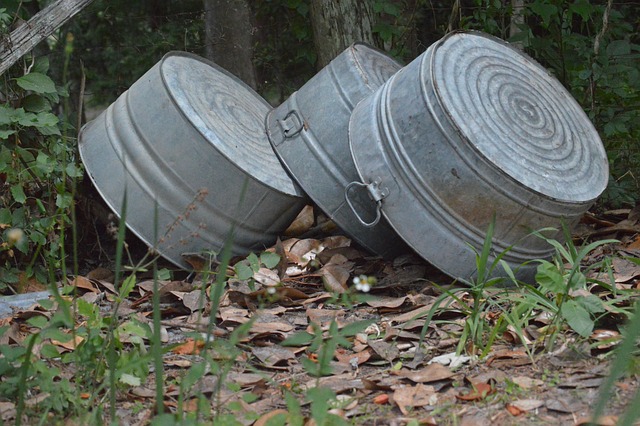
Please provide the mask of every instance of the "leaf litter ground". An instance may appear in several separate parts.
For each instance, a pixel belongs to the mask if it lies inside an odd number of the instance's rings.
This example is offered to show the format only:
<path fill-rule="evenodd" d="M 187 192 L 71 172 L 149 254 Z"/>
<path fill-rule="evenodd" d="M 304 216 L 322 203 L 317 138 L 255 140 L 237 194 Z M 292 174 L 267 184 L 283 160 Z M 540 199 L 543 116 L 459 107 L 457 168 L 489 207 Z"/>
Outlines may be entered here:
<path fill-rule="evenodd" d="M 455 354 L 465 319 L 455 302 L 425 327 L 425 317 L 450 279 L 414 255 L 405 255 L 385 262 L 353 246 L 348 238 L 337 235 L 321 238 L 289 238 L 267 251 L 280 256 L 236 258 L 212 322 L 211 289 L 217 284 L 207 276 L 194 273 L 182 280 L 159 282 L 162 344 L 168 349 L 164 357 L 164 407 L 167 412 L 198 410 L 196 393 L 210 396 L 213 409 L 230 412 L 242 424 L 266 425 L 273 416 L 286 413 L 285 394 L 296 395 L 305 416 L 309 415 L 308 389 L 330 388 L 339 403 L 329 409 L 352 424 L 492 425 L 586 424 L 604 378 L 608 373 L 611 352 L 619 336 L 619 319 L 613 314 L 602 317 L 590 339 L 579 339 L 568 330 L 558 335 L 554 351 L 529 353 L 517 334 L 508 329 L 497 339 L 484 359 Z M 640 224 L 629 218 L 635 211 L 621 210 L 597 217 L 590 214 L 576 230 L 577 239 L 617 237 L 621 243 L 601 247 L 584 262 L 594 262 L 605 255 L 613 255 L 612 272 L 620 289 L 639 289 L 640 266 L 624 258 L 640 256 Z M 154 374 L 123 386 L 118 392 L 118 411 L 122 424 L 148 424 L 155 411 Z M 96 268 L 85 274 L 68 280 L 77 287 L 77 297 L 98 306 L 105 316 L 112 312 L 116 292 L 111 268 Z M 153 280 L 140 275 L 135 289 L 118 309 L 121 320 L 151 324 Z M 20 346 L 30 333 L 38 332 L 25 321 L 35 316 L 50 317 L 55 308 L 33 305 L 1 320 L 8 328 L 0 345 Z M 345 327 L 360 321 L 369 321 L 367 328 L 347 337 L 348 345 L 332 345 L 328 361 L 309 341 L 286 347 L 280 343 L 304 331 L 329 339 Z M 597 424 L 615 424 L 639 385 L 633 374 L 618 381 L 604 417 Z M 202 360 L 203 351 L 227 367 L 224 374 L 205 370 L 189 390 L 181 390 L 179 384 L 188 369 Z M 548 320 L 543 313 L 529 321 L 524 336 L 529 347 L 543 337 Z M 208 347 L 200 336 L 206 332 L 217 342 L 226 342 L 244 325 L 246 329 L 228 354 L 218 346 Z M 376 277 L 377 282 L 366 295 L 353 289 L 353 277 Z M 77 336 L 75 341 L 49 341 L 61 353 L 72 351 L 83 339 Z M 3 400 L 0 410 L 4 422 L 12 422 L 16 404 Z M 46 395 L 30 394 L 26 407 L 36 406 Z M 194 255 L 184 258 L 201 270 L 204 258 Z M 58 364 L 65 376 L 72 377 L 77 366 Z M 325 361 L 320 378 L 308 373 Z M 484 312 L 490 325 L 499 312 Z M 125 345 L 135 343 L 124 334 L 120 336 Z M 594 287 L 596 296 L 609 297 Z"/>

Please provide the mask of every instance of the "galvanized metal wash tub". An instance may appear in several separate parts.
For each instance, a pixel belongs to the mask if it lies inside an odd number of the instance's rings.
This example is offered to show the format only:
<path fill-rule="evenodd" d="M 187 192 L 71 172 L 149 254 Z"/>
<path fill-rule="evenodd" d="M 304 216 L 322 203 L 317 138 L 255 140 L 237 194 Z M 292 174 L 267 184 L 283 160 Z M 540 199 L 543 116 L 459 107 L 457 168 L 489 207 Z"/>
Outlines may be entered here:
<path fill-rule="evenodd" d="M 130 230 L 174 264 L 185 267 L 180 254 L 208 249 L 218 251 L 229 241 L 236 255 L 269 246 L 290 224 L 305 204 L 307 198 L 282 167 L 270 145 L 264 130 L 264 122 L 270 105 L 238 79 L 214 64 L 191 54 L 173 52 L 168 54 L 135 83 L 98 117 L 83 128 L 79 141 L 80 154 L 90 177 L 107 204 L 120 216 L 123 208 L 123 195 L 126 188 L 126 223 Z"/>
<path fill-rule="evenodd" d="M 606 188 L 608 177 L 607 158 L 598 134 L 579 105 L 555 78 L 528 56 L 499 39 L 478 32 L 461 32 L 446 36 L 385 83 L 378 91 L 355 108 L 350 121 L 350 146 L 362 183 L 375 187 L 382 193 L 382 213 L 407 243 L 427 260 L 453 277 L 466 279 L 476 274 L 474 255 L 467 244 L 481 251 L 488 226 L 495 214 L 496 225 L 493 241 L 494 254 L 498 254 L 511 247 L 503 258 L 513 268 L 533 259 L 550 257 L 553 249 L 540 238 L 529 236 L 530 231 L 550 227 L 560 228 L 563 219 L 571 227 Z M 531 281 L 537 265 L 529 264 L 519 269 L 518 277 Z M 561 240 L 559 232 L 550 236 Z"/>
<path fill-rule="evenodd" d="M 384 219 L 380 220 L 379 211 L 370 206 L 367 191 L 360 188 L 350 188 L 345 192 L 347 185 L 358 177 L 349 149 L 348 134 L 348 125 L 351 112 L 360 101 L 371 94 L 400 68 L 400 64 L 385 54 L 365 44 L 357 43 L 346 49 L 281 105 L 268 114 L 266 125 L 270 142 L 287 169 L 314 202 L 344 231 L 364 247 L 382 256 L 391 256 L 406 246 Z M 353 213 L 348 203 L 353 204 L 363 220 Z"/>

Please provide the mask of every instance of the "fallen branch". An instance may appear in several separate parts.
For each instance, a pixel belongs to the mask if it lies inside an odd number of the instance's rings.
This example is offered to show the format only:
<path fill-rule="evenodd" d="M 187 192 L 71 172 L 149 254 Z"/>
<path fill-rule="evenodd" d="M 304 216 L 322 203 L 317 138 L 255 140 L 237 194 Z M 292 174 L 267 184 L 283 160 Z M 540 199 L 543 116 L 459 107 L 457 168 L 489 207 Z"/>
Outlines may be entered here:
<path fill-rule="evenodd" d="M 23 24 L 6 36 L 0 36 L 0 76 L 21 57 L 27 53 L 43 40 L 49 36 L 59 27 L 65 23 L 83 9 L 90 4 L 94 0 L 58 0 L 36 14 L 27 22 Z"/>

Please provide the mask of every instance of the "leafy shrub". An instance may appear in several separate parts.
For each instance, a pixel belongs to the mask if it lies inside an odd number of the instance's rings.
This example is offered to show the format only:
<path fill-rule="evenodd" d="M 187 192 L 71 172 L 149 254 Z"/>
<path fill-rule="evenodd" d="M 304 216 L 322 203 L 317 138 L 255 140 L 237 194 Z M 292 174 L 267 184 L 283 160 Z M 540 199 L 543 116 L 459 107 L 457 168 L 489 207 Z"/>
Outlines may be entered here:
<path fill-rule="evenodd" d="M 33 275 L 41 282 L 47 281 L 46 267 L 60 268 L 63 260 L 59 253 L 64 240 L 63 232 L 70 223 L 70 214 L 73 198 L 70 189 L 70 181 L 83 175 L 81 169 L 75 162 L 75 149 L 72 139 L 65 137 L 66 130 L 54 110 L 67 93 L 66 89 L 55 85 L 52 79 L 48 77 L 49 63 L 46 57 L 31 61 L 20 77 L 5 79 L 5 86 L 0 91 L 0 191 L 0 227 L 2 238 L 0 242 L 0 292 L 6 291 L 9 286 L 24 284 L 25 279 Z M 20 275 L 18 271 L 25 271 L 26 275 Z"/>

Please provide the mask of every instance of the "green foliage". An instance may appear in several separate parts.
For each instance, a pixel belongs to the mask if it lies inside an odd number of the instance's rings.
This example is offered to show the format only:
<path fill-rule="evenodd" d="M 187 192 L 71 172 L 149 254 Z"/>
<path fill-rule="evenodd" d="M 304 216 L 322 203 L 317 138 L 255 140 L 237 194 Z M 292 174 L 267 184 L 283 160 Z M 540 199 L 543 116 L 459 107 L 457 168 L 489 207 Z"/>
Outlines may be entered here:
<path fill-rule="evenodd" d="M 15 287 L 20 285 L 19 272 L 24 271 L 26 275 L 22 281 L 35 274 L 40 282 L 48 282 L 47 267 L 58 268 L 62 266 L 60 252 L 64 232 L 70 224 L 73 180 L 80 178 L 82 174 L 72 139 L 66 137 L 67 130 L 57 115 L 53 113 L 55 107 L 67 93 L 65 88 L 57 86 L 47 74 L 49 70 L 49 61 L 44 57 L 33 61 L 27 72 L 15 78 L 5 80 L 5 86 L 0 91 L 0 97 L 5 99 L 4 104 L 0 104 L 0 202 L 0 230 L 2 234 L 0 245 L 0 292 L 5 292 L 8 286 Z"/>
<path fill-rule="evenodd" d="M 296 346 L 309 345 L 308 351 L 316 356 L 313 360 L 309 357 L 304 357 L 301 361 L 307 372 L 312 376 L 319 377 L 332 374 L 331 362 L 333 358 L 336 349 L 340 346 L 347 348 L 351 346 L 351 342 L 347 339 L 366 329 L 374 321 L 360 321 L 349 324 L 340 329 L 334 319 L 330 324 L 328 332 L 328 337 L 325 338 L 322 328 L 318 324 L 312 323 L 311 326 L 314 333 L 300 332 L 288 338 L 281 343 L 284 346 Z"/>
<path fill-rule="evenodd" d="M 539 233 L 535 234 L 544 239 L 556 249 L 556 255 L 552 262 L 540 259 L 536 277 L 540 289 L 531 289 L 535 297 L 531 299 L 540 301 L 539 297 L 544 295 L 549 298 L 542 303 L 535 303 L 553 315 L 553 331 L 550 337 L 548 346 L 552 346 L 561 323 L 564 322 L 583 338 L 588 337 L 593 330 L 598 314 L 605 312 L 605 304 L 600 298 L 588 292 L 586 283 L 595 281 L 587 278 L 587 270 L 583 270 L 581 263 L 589 253 L 602 245 L 617 242 L 613 240 L 603 240 L 594 242 L 579 249 L 573 244 L 568 229 L 564 227 L 565 240 L 564 244 L 546 237 Z M 592 268 L 600 265 L 591 265 Z"/>

